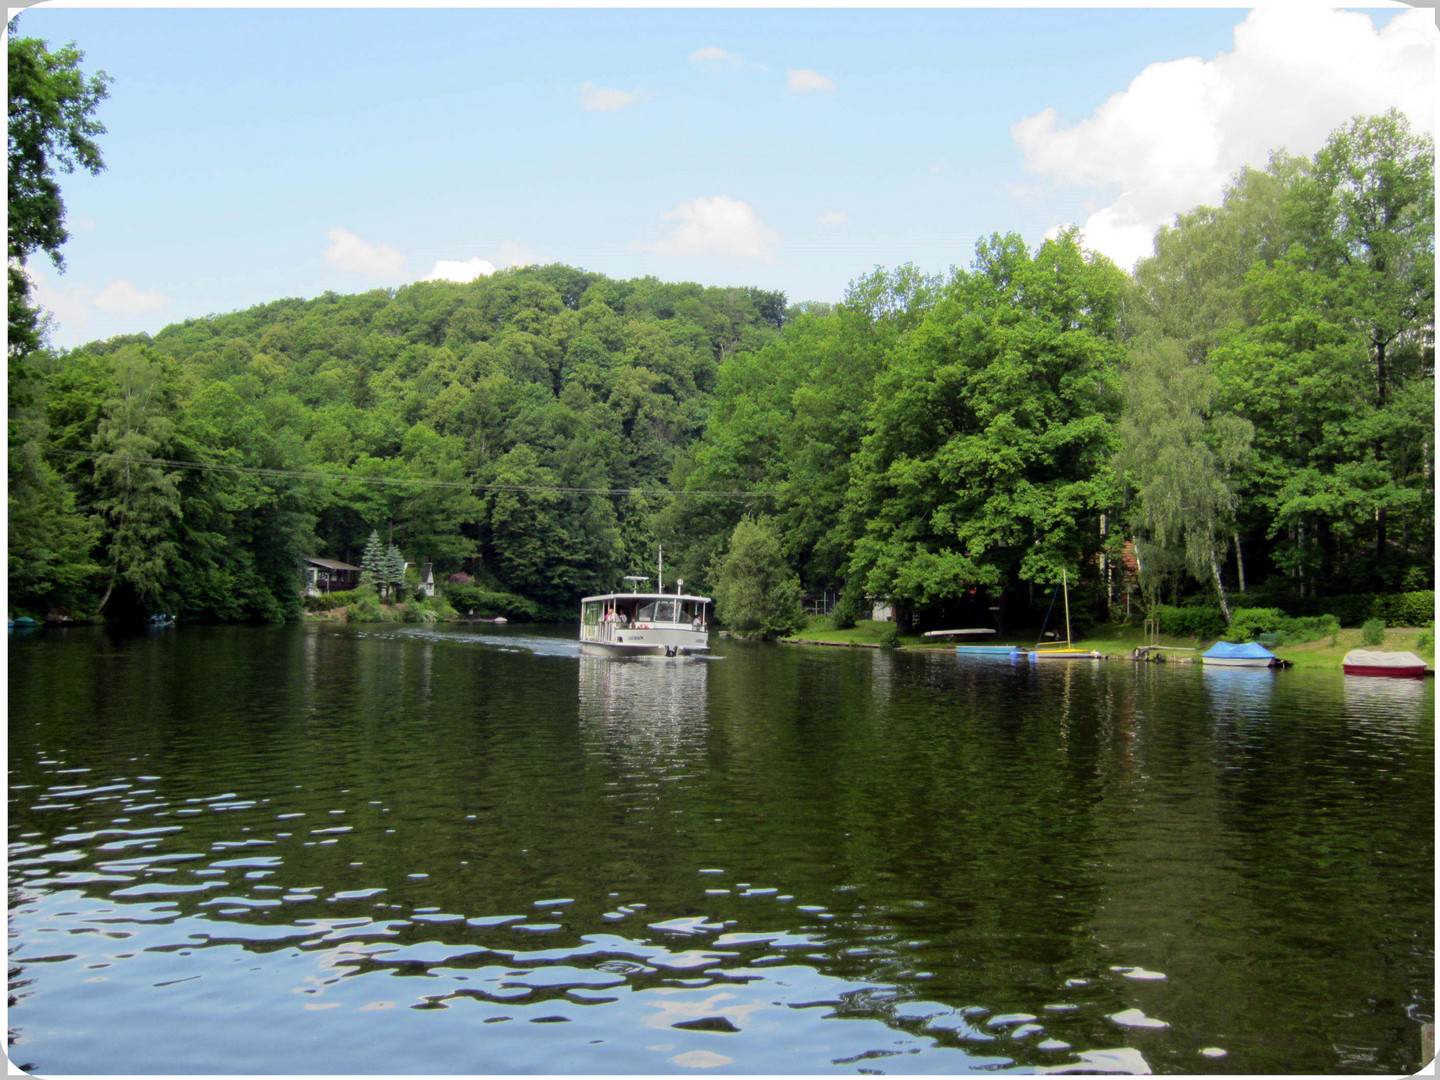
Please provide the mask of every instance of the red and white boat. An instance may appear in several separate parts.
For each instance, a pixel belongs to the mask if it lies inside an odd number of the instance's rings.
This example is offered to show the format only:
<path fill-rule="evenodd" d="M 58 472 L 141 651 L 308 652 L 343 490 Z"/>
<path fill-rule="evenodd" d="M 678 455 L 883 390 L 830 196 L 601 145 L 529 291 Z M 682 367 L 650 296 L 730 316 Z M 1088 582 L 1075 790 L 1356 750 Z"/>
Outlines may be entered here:
<path fill-rule="evenodd" d="M 1426 662 L 1412 652 L 1388 652 L 1364 650 L 1351 650 L 1342 660 L 1345 675 L 1394 677 L 1401 678 L 1422 678 L 1426 671 Z"/>

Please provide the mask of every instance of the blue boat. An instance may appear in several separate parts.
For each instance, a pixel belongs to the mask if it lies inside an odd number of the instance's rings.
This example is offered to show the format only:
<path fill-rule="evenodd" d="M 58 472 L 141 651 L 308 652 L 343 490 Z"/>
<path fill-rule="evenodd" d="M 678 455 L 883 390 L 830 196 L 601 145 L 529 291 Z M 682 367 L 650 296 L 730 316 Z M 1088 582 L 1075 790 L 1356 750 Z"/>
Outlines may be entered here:
<path fill-rule="evenodd" d="M 1014 658 L 1018 656 L 1020 651 L 1017 647 L 1008 645 L 973 645 L 962 644 L 954 646 L 958 655 L 982 656 L 1004 658 Z"/>
<path fill-rule="evenodd" d="M 1200 657 L 1206 666 L 1239 667 L 1269 667 L 1277 661 L 1276 655 L 1257 642 L 1238 644 L 1219 641 Z"/>

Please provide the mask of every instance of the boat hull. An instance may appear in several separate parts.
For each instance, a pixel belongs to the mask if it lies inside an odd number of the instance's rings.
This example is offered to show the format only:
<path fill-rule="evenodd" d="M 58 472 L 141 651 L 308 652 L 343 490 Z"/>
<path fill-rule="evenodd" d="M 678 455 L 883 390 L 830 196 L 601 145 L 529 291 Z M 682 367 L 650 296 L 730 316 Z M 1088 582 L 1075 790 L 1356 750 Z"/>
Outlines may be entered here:
<path fill-rule="evenodd" d="M 1097 651 L 1089 650 L 1057 648 L 1058 649 L 1036 649 L 1025 654 L 1033 661 L 1057 659 L 1063 660 L 1084 659 L 1100 659 L 1102 654 Z"/>
<path fill-rule="evenodd" d="M 1420 679 L 1425 676 L 1426 669 L 1425 665 L 1401 667 L 1361 665 L 1344 664 L 1343 668 L 1344 674 L 1357 676 Z"/>
<path fill-rule="evenodd" d="M 1347 675 L 1399 678 L 1423 678 L 1427 669 L 1425 661 L 1413 652 L 1400 652 L 1380 650 L 1356 649 L 1346 654 L 1342 661 L 1343 672 Z"/>
<path fill-rule="evenodd" d="M 704 644 L 688 643 L 684 644 L 656 642 L 627 642 L 623 643 L 581 642 L 580 649 L 582 655 L 607 657 L 656 658 L 674 658 L 705 654 L 709 651 L 708 643 Z"/>
<path fill-rule="evenodd" d="M 1201 657 L 1202 663 L 1206 666 L 1240 668 L 1263 668 L 1271 666 L 1273 662 L 1272 658 L 1258 657 Z"/>
<path fill-rule="evenodd" d="M 955 645 L 956 655 L 969 656 L 978 656 L 1007 659 L 1019 656 L 1019 651 L 1016 647 L 1001 645 Z"/>

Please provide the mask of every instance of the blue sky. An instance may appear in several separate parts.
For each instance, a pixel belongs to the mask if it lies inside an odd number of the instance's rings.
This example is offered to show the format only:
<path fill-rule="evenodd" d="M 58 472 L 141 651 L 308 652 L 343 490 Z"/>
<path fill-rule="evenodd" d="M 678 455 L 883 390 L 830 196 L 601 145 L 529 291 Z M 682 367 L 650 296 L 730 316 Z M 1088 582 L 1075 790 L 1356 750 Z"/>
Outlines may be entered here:
<path fill-rule="evenodd" d="M 1310 155 L 1349 115 L 1401 106 L 1420 130 L 1433 131 L 1435 29 L 1429 13 L 1398 8 L 1343 12 L 1305 5 L 1284 15 L 1233 8 L 1147 9 L 100 9 L 39 6 L 20 15 L 21 34 L 76 44 L 115 81 L 100 111 L 106 172 L 65 180 L 71 234 L 64 275 L 32 259 L 59 347 L 286 297 L 394 286 L 433 275 L 462 278 L 515 263 L 560 261 L 608 274 L 780 288 L 793 300 L 833 300 L 870 268 L 910 261 L 931 272 L 969 263 L 978 237 L 1016 230 L 1034 245 L 1059 225 L 1082 224 L 1087 241 L 1126 267 L 1146 249 L 1154 227 L 1199 202 L 1218 200 L 1225 178 L 1279 146 Z"/>

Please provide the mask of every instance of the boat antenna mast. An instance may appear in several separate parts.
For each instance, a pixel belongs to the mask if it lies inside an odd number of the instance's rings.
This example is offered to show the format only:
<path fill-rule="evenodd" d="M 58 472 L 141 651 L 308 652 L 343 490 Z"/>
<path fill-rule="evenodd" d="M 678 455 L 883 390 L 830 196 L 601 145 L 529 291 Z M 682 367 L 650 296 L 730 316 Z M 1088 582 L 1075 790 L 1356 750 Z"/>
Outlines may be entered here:
<path fill-rule="evenodd" d="M 663 594 L 663 545 L 657 545 L 657 592 Z"/>

